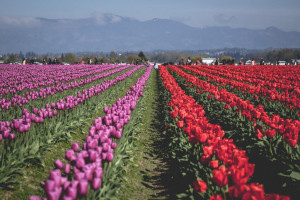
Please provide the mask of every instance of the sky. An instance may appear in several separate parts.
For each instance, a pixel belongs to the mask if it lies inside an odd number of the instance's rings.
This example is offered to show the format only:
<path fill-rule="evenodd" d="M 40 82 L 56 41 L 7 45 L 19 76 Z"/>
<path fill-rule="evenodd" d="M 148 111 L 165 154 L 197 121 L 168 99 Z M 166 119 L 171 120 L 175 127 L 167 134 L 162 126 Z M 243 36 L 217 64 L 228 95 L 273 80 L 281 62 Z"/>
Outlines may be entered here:
<path fill-rule="evenodd" d="M 150 20 L 154 18 L 167 19 L 175 20 L 194 27 L 221 26 L 229 26 L 235 28 L 264 29 L 268 27 L 273 26 L 286 31 L 300 31 L 300 0 L 0 0 L 0 18 L 8 20 L 15 23 L 22 23 L 37 17 L 53 19 L 76 19 L 92 17 L 100 14 L 109 13 L 142 21 Z"/>

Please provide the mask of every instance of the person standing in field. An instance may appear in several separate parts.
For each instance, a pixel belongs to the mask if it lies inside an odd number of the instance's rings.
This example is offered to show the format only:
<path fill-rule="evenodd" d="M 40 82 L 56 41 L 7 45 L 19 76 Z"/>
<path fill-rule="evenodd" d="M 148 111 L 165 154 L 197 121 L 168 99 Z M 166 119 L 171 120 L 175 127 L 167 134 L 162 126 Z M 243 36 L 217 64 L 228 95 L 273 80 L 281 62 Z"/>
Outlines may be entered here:
<path fill-rule="evenodd" d="M 264 65 L 264 62 L 263 58 L 261 58 L 260 63 L 260 65 Z"/>
<path fill-rule="evenodd" d="M 186 63 L 186 65 L 191 65 L 191 60 L 189 56 Z"/>

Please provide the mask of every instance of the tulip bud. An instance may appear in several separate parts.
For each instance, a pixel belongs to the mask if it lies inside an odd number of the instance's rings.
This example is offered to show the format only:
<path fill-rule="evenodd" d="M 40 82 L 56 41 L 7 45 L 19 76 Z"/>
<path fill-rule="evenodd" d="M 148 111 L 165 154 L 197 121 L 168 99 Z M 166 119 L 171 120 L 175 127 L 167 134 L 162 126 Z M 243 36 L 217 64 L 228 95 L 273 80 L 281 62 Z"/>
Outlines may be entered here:
<path fill-rule="evenodd" d="M 77 143 L 72 143 L 72 148 L 76 153 L 79 149 L 79 144 Z"/>
<path fill-rule="evenodd" d="M 64 165 L 62 161 L 58 159 L 57 159 L 54 164 L 55 164 L 56 167 L 60 169 L 63 168 Z"/>
<path fill-rule="evenodd" d="M 64 172 L 67 174 L 69 174 L 71 170 L 71 165 L 68 163 L 67 163 L 64 168 Z"/>
<path fill-rule="evenodd" d="M 92 187 L 94 190 L 98 190 L 101 186 L 101 179 L 99 178 L 94 178 L 92 183 Z"/>
<path fill-rule="evenodd" d="M 87 194 L 88 186 L 88 181 L 86 180 L 81 180 L 79 183 L 79 194 L 82 195 L 86 195 Z"/>

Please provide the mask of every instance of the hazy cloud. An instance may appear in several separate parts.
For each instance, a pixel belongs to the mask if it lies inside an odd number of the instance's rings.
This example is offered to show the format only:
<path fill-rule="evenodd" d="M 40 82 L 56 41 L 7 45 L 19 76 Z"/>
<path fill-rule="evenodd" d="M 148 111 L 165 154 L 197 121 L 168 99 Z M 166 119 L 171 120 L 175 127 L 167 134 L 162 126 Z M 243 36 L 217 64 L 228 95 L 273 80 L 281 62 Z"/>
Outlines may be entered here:
<path fill-rule="evenodd" d="M 10 25 L 34 25 L 39 23 L 39 20 L 35 18 L 31 17 L 17 18 L 13 18 L 5 16 L 1 17 L 0 18 L 0 22 Z"/>
<path fill-rule="evenodd" d="M 92 13 L 92 16 L 95 20 L 97 24 L 104 25 L 108 23 L 114 23 L 122 21 L 122 18 L 119 16 L 111 14 L 97 12 L 93 12 L 95 13 Z"/>
<path fill-rule="evenodd" d="M 215 15 L 214 18 L 215 21 L 219 23 L 229 23 L 235 20 L 236 17 L 234 16 L 230 16 L 223 14 L 218 14 L 220 15 Z"/>

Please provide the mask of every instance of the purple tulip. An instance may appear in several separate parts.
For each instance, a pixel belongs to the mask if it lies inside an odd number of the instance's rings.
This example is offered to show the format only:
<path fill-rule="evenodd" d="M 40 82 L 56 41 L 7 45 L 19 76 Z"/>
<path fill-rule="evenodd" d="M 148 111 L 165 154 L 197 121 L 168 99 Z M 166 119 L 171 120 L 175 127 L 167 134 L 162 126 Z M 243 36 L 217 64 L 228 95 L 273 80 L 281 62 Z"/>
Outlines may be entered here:
<path fill-rule="evenodd" d="M 105 160 L 106 160 L 107 154 L 108 153 L 102 153 L 101 156 L 102 159 Z"/>
<path fill-rule="evenodd" d="M 76 167 L 78 168 L 82 168 L 85 164 L 85 162 L 83 158 L 78 158 L 76 161 Z"/>
<path fill-rule="evenodd" d="M 101 178 L 94 178 L 92 183 L 92 187 L 94 190 L 98 190 L 101 186 Z"/>
<path fill-rule="evenodd" d="M 63 188 L 64 190 L 68 190 L 67 189 L 71 184 L 71 182 L 70 181 L 66 181 L 65 183 L 64 181 Z"/>
<path fill-rule="evenodd" d="M 86 195 L 87 193 L 88 185 L 88 181 L 86 180 L 81 180 L 79 183 L 79 194 L 82 195 Z"/>
<path fill-rule="evenodd" d="M 73 198 L 65 195 L 63 196 L 63 200 L 73 200 Z"/>
<path fill-rule="evenodd" d="M 85 173 L 81 172 L 79 172 L 75 174 L 75 180 L 78 180 L 79 181 L 85 178 Z"/>
<path fill-rule="evenodd" d="M 65 154 L 66 159 L 70 160 L 68 161 L 74 160 L 71 158 L 75 158 L 73 157 L 75 153 L 74 152 L 71 148 L 70 150 L 67 150 Z M 72 146 L 73 146 L 73 145 L 72 144 Z"/>
<path fill-rule="evenodd" d="M 77 143 L 72 143 L 72 148 L 76 153 L 79 149 L 79 144 Z"/>
<path fill-rule="evenodd" d="M 33 113 L 35 113 L 35 115 L 38 111 L 38 109 L 37 108 L 33 108 Z"/>
<path fill-rule="evenodd" d="M 71 165 L 68 163 L 67 163 L 64 168 L 64 173 L 69 174 L 71 170 Z"/>
<path fill-rule="evenodd" d="M 37 196 L 32 196 L 28 198 L 30 199 L 28 200 L 42 200 Z"/>
<path fill-rule="evenodd" d="M 15 136 L 15 134 L 11 133 L 10 132 L 9 138 L 10 140 L 14 140 Z M 0 139 L 0 141 L 1 141 L 1 140 Z"/>
<path fill-rule="evenodd" d="M 111 148 L 114 149 L 117 147 L 117 143 L 113 142 L 112 141 Z"/>
<path fill-rule="evenodd" d="M 91 181 L 93 177 L 93 170 L 90 169 L 85 172 L 85 176 L 88 181 Z"/>
<path fill-rule="evenodd" d="M 97 158 L 99 154 L 98 155 L 97 151 L 93 150 L 89 150 L 89 160 L 93 162 L 96 161 Z"/>
<path fill-rule="evenodd" d="M 55 185 L 55 181 L 51 180 L 46 180 L 45 185 L 46 192 L 47 191 L 53 191 L 54 190 L 56 186 Z"/>
<path fill-rule="evenodd" d="M 99 154 L 103 153 L 102 152 L 102 147 L 98 146 L 97 148 L 96 146 L 96 150 L 98 153 Z"/>
<path fill-rule="evenodd" d="M 122 135 L 121 131 L 119 130 L 117 130 L 115 134 L 115 137 L 118 139 L 120 139 Z"/>
<path fill-rule="evenodd" d="M 77 187 L 69 187 L 67 192 L 67 196 L 71 197 L 72 199 L 76 199 L 77 197 Z"/>
<path fill-rule="evenodd" d="M 56 188 L 61 186 L 61 176 L 56 176 L 51 180 L 54 180 Z"/>
<path fill-rule="evenodd" d="M 3 136 L 4 138 L 8 138 L 10 134 L 10 131 L 8 129 L 3 132 Z"/>
<path fill-rule="evenodd" d="M 54 164 L 55 164 L 56 167 L 60 169 L 63 168 L 64 165 L 62 161 L 58 159 L 57 159 Z"/>
<path fill-rule="evenodd" d="M 106 114 L 108 112 L 108 108 L 106 107 L 105 106 L 103 110 Z"/>
<path fill-rule="evenodd" d="M 109 163 L 110 162 L 113 160 L 113 153 L 107 153 L 106 159 Z"/>
<path fill-rule="evenodd" d="M 57 176 L 61 177 L 61 171 L 58 169 L 54 170 L 51 170 L 49 174 L 49 178 L 53 180 L 55 180 L 53 179 Z"/>

